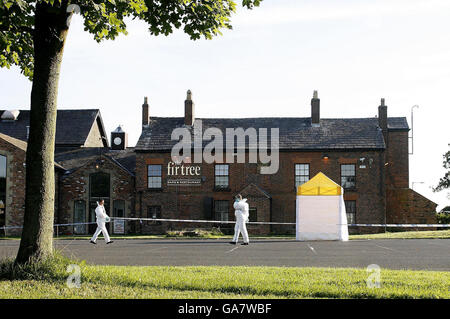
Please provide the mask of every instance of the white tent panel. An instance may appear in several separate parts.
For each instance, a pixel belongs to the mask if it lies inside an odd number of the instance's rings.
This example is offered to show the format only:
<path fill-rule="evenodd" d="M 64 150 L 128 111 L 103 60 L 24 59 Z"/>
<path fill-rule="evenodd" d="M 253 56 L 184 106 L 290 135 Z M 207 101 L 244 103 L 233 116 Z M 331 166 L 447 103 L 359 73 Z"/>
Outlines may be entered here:
<path fill-rule="evenodd" d="M 297 196 L 297 240 L 340 240 L 339 231 L 340 217 L 339 219 L 340 196 Z"/>
<path fill-rule="evenodd" d="M 348 241 L 348 232 L 344 201 L 342 195 L 338 195 L 336 196 L 297 196 L 296 207 L 297 214 L 296 219 L 296 240 L 335 240 Z"/>

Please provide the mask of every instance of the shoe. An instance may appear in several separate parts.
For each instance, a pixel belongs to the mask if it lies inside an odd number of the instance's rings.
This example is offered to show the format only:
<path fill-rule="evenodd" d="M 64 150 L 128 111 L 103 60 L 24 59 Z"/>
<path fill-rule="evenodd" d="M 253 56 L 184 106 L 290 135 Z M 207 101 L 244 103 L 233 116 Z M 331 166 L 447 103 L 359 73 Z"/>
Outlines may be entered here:
<path fill-rule="evenodd" d="M 110 241 L 105 244 L 110 244 L 114 242 L 115 241 Z"/>
<path fill-rule="evenodd" d="M 91 239 L 90 242 L 92 244 L 96 244 L 96 242 L 92 241 Z"/>
<path fill-rule="evenodd" d="M 231 241 L 232 242 L 228 242 L 230 243 L 228 244 L 237 245 L 237 242 L 235 242 Z"/>
<path fill-rule="evenodd" d="M 240 245 L 249 245 L 249 243 L 245 243 L 245 242 Z"/>

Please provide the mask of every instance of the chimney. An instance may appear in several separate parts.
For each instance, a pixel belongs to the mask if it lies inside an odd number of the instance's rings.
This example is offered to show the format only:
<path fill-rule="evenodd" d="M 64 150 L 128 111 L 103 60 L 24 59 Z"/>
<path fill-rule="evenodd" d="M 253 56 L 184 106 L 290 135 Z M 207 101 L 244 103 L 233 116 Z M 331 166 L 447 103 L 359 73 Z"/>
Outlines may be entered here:
<path fill-rule="evenodd" d="M 192 94 L 190 90 L 187 91 L 187 96 L 185 102 L 185 125 L 193 125 L 195 118 L 194 113 L 194 109 L 195 105 L 193 101 L 192 100 Z"/>
<path fill-rule="evenodd" d="M 385 100 L 383 97 L 381 100 L 381 104 L 378 108 L 378 122 L 379 126 L 382 130 L 385 141 L 387 144 L 387 131 L 388 133 L 387 126 L 387 107 L 385 104 Z"/>
<path fill-rule="evenodd" d="M 320 126 L 320 100 L 318 97 L 318 92 L 314 90 L 313 97 L 311 100 L 311 120 L 312 126 Z"/>
<path fill-rule="evenodd" d="M 142 126 L 149 125 L 149 111 L 148 98 L 146 97 L 144 97 L 144 104 L 142 106 Z"/>

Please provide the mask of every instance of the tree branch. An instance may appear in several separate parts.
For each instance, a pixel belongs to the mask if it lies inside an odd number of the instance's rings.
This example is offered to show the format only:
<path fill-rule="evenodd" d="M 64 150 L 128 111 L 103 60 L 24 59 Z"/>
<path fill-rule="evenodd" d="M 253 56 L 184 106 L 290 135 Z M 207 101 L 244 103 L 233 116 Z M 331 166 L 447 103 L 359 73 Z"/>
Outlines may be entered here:
<path fill-rule="evenodd" d="M 27 26 L 18 26 L 14 28 L 10 26 L 4 25 L 0 25 L 0 32 L 25 32 L 32 33 L 34 30 L 34 28 Z"/>

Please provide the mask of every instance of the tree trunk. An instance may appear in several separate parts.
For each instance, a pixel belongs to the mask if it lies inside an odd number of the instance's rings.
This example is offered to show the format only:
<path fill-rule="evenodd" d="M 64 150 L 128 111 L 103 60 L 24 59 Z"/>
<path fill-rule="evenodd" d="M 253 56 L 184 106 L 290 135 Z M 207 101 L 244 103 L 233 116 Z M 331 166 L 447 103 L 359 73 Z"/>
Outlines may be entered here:
<path fill-rule="evenodd" d="M 26 159 L 26 189 L 24 222 L 19 251 L 16 259 L 16 263 L 24 263 L 30 261 L 38 261 L 52 255 L 53 249 L 53 233 L 55 188 L 54 157 L 57 105 L 58 82 L 63 51 L 68 29 L 67 19 L 70 15 L 67 11 L 67 0 L 60 3 L 56 0 L 54 6 L 43 3 L 36 4 L 34 40 L 34 72 L 31 96 L 30 129 Z"/>

